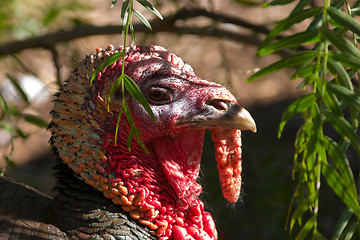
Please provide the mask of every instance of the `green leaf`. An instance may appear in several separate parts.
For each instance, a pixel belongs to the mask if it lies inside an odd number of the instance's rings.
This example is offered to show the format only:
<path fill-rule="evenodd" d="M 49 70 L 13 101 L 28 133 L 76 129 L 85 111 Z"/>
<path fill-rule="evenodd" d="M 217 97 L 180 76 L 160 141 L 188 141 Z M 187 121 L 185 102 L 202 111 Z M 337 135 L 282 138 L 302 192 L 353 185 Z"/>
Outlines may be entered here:
<path fill-rule="evenodd" d="M 5 99 L 1 93 L 0 91 L 0 109 L 1 113 L 0 115 L 0 119 L 1 121 L 4 117 L 7 112 L 8 114 L 8 107 L 7 103 Z"/>
<path fill-rule="evenodd" d="M 333 60 L 338 61 L 343 64 L 350 67 L 355 68 L 360 68 L 360 58 L 350 55 L 342 53 L 341 52 L 337 53 L 329 52 L 328 54 L 328 58 Z"/>
<path fill-rule="evenodd" d="M 313 204 L 315 199 L 315 195 L 310 195 L 312 196 L 308 196 L 305 200 L 301 202 L 294 212 L 291 218 L 290 225 L 290 231 L 292 230 L 295 223 L 295 222 L 299 220 L 301 222 L 302 217 L 305 212 L 310 209 L 311 209 L 312 204 Z"/>
<path fill-rule="evenodd" d="M 261 6 L 265 8 L 271 6 L 279 5 L 283 5 L 288 4 L 296 0 L 274 0 L 268 3 L 265 3 Z"/>
<path fill-rule="evenodd" d="M 109 93 L 107 107 L 107 111 L 110 111 L 110 102 L 112 97 L 118 89 L 121 83 L 122 85 L 124 80 L 124 75 L 120 75 L 113 84 Z M 124 91 L 122 89 L 122 95 L 124 95 Z"/>
<path fill-rule="evenodd" d="M 112 9 L 114 7 L 118 0 L 112 0 L 111 7 Z"/>
<path fill-rule="evenodd" d="M 348 104 L 352 106 L 359 112 L 360 112 L 360 98 L 355 92 L 350 90 L 347 88 L 330 82 L 326 85 L 326 89 L 337 96 L 341 99 L 345 100 Z"/>
<path fill-rule="evenodd" d="M 262 44 L 261 42 L 260 48 L 261 48 L 267 45 L 270 41 L 274 39 L 280 34 L 295 24 L 301 22 L 306 19 L 310 18 L 318 14 L 322 9 L 323 8 L 315 7 L 313 8 L 307 9 L 299 12 L 296 14 L 291 15 L 287 18 L 279 22 L 274 28 L 267 36 L 263 42 Z"/>
<path fill-rule="evenodd" d="M 259 49 L 257 55 L 260 56 L 264 56 L 268 54 L 272 53 L 284 48 L 291 47 L 297 47 L 301 44 L 304 44 L 313 42 L 319 38 L 319 31 L 317 30 L 311 30 L 313 31 L 308 31 L 299 33 L 286 37 L 283 38 L 279 40 L 274 43 L 267 45 Z"/>
<path fill-rule="evenodd" d="M 122 5 L 121 12 L 121 17 L 122 23 L 126 22 L 125 18 L 126 14 L 129 4 L 129 0 L 125 0 Z"/>
<path fill-rule="evenodd" d="M 336 79 L 339 84 L 347 88 L 348 89 L 353 90 L 353 86 L 351 80 L 348 73 L 342 65 L 338 62 L 330 58 L 327 63 L 328 63 L 328 67 L 331 73 L 336 76 Z"/>
<path fill-rule="evenodd" d="M 357 196 L 357 191 L 354 178 L 353 175 L 350 164 L 345 153 L 346 152 L 342 150 L 337 143 L 327 136 L 323 139 L 323 144 L 326 149 L 327 154 L 328 154 L 336 168 L 337 168 L 340 175 L 343 180 L 348 187 L 350 191 L 352 191 L 353 195 Z"/>
<path fill-rule="evenodd" d="M 333 166 L 325 162 L 322 162 L 322 174 L 330 187 L 350 209 L 352 209 L 358 218 L 360 217 L 360 206 L 358 202 L 357 201 L 357 196 L 349 188 Z"/>
<path fill-rule="evenodd" d="M 130 94 L 132 96 L 139 102 L 141 103 L 141 104 L 149 114 L 154 121 L 156 121 L 156 119 L 151 109 L 149 104 L 137 85 L 130 77 L 125 74 L 124 75 L 124 80 L 125 86 L 127 90 Z"/>
<path fill-rule="evenodd" d="M 11 133 L 12 131 L 13 133 L 14 128 L 13 124 L 9 122 L 4 121 L 0 121 L 0 128 L 6 130 L 6 131 Z"/>
<path fill-rule="evenodd" d="M 249 78 L 246 80 L 249 82 L 253 81 L 268 74 L 275 72 L 283 68 L 285 68 L 297 66 L 311 62 L 316 56 L 317 55 L 316 51 L 303 51 L 305 52 L 300 52 L 295 54 L 291 56 L 278 61 L 262 69 L 253 75 Z"/>
<path fill-rule="evenodd" d="M 149 29 L 152 30 L 151 24 L 148 21 L 141 13 L 134 9 L 133 12 L 138 19 Z"/>
<path fill-rule="evenodd" d="M 340 25 L 344 27 L 345 27 L 353 32 L 358 35 L 360 35 L 360 25 L 358 21 L 354 18 L 343 11 L 341 10 L 330 6 L 327 10 L 327 11 L 331 18 L 335 21 Z"/>
<path fill-rule="evenodd" d="M 48 127 L 48 122 L 46 121 L 42 118 L 38 116 L 30 114 L 22 114 L 22 116 L 24 119 L 26 121 L 39 127 L 46 128 Z"/>
<path fill-rule="evenodd" d="M 343 116 L 340 106 L 339 102 L 335 94 L 332 93 L 327 91 L 323 91 L 323 101 L 328 108 L 334 113 L 339 116 Z"/>
<path fill-rule="evenodd" d="M 7 74 L 7 77 L 11 82 L 25 103 L 29 103 L 27 95 L 23 89 L 22 88 L 17 79 L 9 74 Z"/>
<path fill-rule="evenodd" d="M 306 111 L 311 105 L 315 103 L 317 97 L 315 93 L 311 93 L 301 97 L 290 104 L 289 106 L 282 116 L 282 117 L 281 121 L 279 125 L 278 136 L 280 138 L 284 127 L 288 120 L 296 113 L 298 113 Z"/>
<path fill-rule="evenodd" d="M 153 13 L 159 18 L 162 20 L 163 20 L 163 18 L 159 11 L 155 8 L 152 4 L 145 0 L 137 0 L 137 2 L 138 2 L 147 9 Z"/>
<path fill-rule="evenodd" d="M 295 240 L 301 240 L 305 239 L 308 234 L 313 227 L 315 222 L 316 222 L 316 217 L 315 215 L 313 216 L 309 219 L 308 220 L 305 224 L 301 229 L 295 238 Z"/>
<path fill-rule="evenodd" d="M 360 137 L 357 133 L 353 126 L 349 125 L 351 124 L 343 118 L 333 114 L 332 112 L 326 111 L 325 110 L 326 119 L 332 124 L 335 129 L 341 136 L 346 137 L 351 141 L 351 144 L 356 153 L 360 156 Z"/>
<path fill-rule="evenodd" d="M 322 31 L 327 39 L 336 47 L 342 52 L 345 54 L 350 55 L 354 55 L 354 57 L 360 58 L 360 51 L 355 47 L 353 43 L 352 43 L 348 40 L 347 39 L 342 37 L 341 34 L 338 33 L 334 31 L 332 31 L 326 28 L 321 28 Z"/>
<path fill-rule="evenodd" d="M 91 77 L 90 84 L 91 85 L 94 79 L 97 77 L 98 73 L 118 60 L 123 56 L 124 56 L 124 51 L 120 51 L 120 52 L 113 54 L 109 57 L 104 60 L 96 69 L 93 73 Z"/>
<path fill-rule="evenodd" d="M 350 220 L 353 215 L 353 212 L 347 207 L 346 206 L 340 217 L 338 221 L 334 232 L 332 238 L 334 240 L 339 240 L 340 236 L 344 233 L 344 230 L 348 224 Z"/>
<path fill-rule="evenodd" d="M 316 63 L 313 64 L 303 65 L 297 68 L 295 73 L 292 75 L 291 80 L 294 81 L 298 79 L 299 78 L 306 78 L 318 73 L 321 71 L 321 65 Z M 304 82 L 304 85 L 312 83 L 312 82 L 307 80 L 305 84 Z"/>

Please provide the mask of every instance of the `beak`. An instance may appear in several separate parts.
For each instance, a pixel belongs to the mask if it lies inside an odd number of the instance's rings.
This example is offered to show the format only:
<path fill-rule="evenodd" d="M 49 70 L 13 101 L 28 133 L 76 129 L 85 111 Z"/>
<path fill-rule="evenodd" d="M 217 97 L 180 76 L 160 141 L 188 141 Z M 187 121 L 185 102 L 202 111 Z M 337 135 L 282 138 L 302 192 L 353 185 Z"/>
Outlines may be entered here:
<path fill-rule="evenodd" d="M 218 100 L 212 100 L 207 102 L 205 108 L 192 116 L 188 116 L 177 121 L 176 125 L 181 126 L 187 126 L 191 125 L 196 126 L 203 128 L 219 128 L 224 127 L 233 129 L 246 130 L 250 130 L 253 132 L 257 132 L 256 124 L 254 120 L 248 111 L 234 102 Z"/>

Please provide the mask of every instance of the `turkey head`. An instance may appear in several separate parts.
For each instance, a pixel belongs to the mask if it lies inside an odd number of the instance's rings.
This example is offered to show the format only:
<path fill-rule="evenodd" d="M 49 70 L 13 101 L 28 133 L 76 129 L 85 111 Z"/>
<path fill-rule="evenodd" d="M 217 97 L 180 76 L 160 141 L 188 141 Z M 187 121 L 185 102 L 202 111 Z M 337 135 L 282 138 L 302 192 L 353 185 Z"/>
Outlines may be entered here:
<path fill-rule="evenodd" d="M 204 130 L 210 128 L 215 145 L 220 181 L 224 197 L 230 202 L 236 202 L 240 194 L 241 180 L 241 130 L 257 131 L 255 124 L 249 113 L 239 105 L 235 97 L 223 86 L 203 80 L 196 76 L 191 67 L 174 54 L 159 46 L 134 46 L 125 48 L 124 67 L 121 59 L 101 71 L 90 86 L 90 79 L 92 74 L 105 58 L 123 49 L 116 50 L 110 45 L 107 50 L 98 49 L 97 53 L 88 57 L 80 63 L 58 95 L 52 115 L 52 123 L 51 128 L 53 145 L 60 158 L 75 172 L 76 176 L 101 192 L 115 204 L 120 205 L 125 212 L 142 224 L 148 226 L 159 239 L 218 239 L 214 222 L 210 214 L 204 211 L 204 205 L 198 198 L 201 192 L 201 187 L 196 181 L 199 173 Z M 143 106 L 128 93 L 118 90 L 108 102 L 110 91 L 115 80 L 120 76 L 123 66 L 127 75 L 133 79 L 149 103 L 157 121 L 153 121 Z M 132 141 L 130 152 L 128 148 L 128 137 L 132 130 L 125 116 L 122 115 L 117 136 L 115 136 L 117 122 L 123 99 L 127 103 L 136 126 L 141 132 L 140 137 L 149 153 L 145 152 L 137 141 Z"/>

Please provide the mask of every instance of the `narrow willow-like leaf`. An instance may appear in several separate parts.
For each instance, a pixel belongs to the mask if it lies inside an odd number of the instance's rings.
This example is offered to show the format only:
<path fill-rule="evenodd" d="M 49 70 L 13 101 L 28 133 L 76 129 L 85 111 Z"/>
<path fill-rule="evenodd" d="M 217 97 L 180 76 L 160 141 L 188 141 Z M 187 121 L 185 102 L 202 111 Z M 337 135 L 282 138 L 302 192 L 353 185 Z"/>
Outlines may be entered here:
<path fill-rule="evenodd" d="M 321 71 L 321 65 L 320 65 L 316 63 L 313 64 L 303 65 L 297 68 L 295 73 L 292 75 L 291 79 L 294 81 L 299 78 L 305 78 L 309 77 L 315 73 L 317 73 Z M 312 83 L 308 81 L 304 81 L 306 82 L 304 85 Z"/>
<path fill-rule="evenodd" d="M 121 15 L 120 13 L 122 23 L 124 24 L 125 21 L 126 23 L 125 19 L 126 13 L 128 9 L 129 4 L 129 0 L 125 0 L 122 5 L 121 11 Z"/>
<path fill-rule="evenodd" d="M 25 92 L 22 88 L 17 79 L 9 74 L 7 74 L 7 77 L 11 82 L 22 99 L 25 103 L 29 103 L 27 95 Z"/>
<path fill-rule="evenodd" d="M 327 153 L 332 160 L 333 163 L 337 169 L 342 179 L 343 179 L 345 183 L 348 187 L 350 191 L 352 191 L 355 196 L 357 195 L 357 191 L 354 178 L 353 175 L 349 162 L 345 153 L 338 145 L 337 143 L 327 136 L 326 136 L 324 140 L 323 139 L 323 144 L 326 149 Z"/>
<path fill-rule="evenodd" d="M 313 216 L 309 219 L 307 221 L 301 229 L 295 238 L 295 240 L 301 240 L 305 239 L 307 235 L 308 235 L 310 231 L 313 227 L 315 222 L 316 222 L 316 217 L 315 215 Z"/>
<path fill-rule="evenodd" d="M 114 7 L 118 0 L 112 0 L 111 7 L 112 9 Z"/>
<path fill-rule="evenodd" d="M 283 113 L 281 121 L 279 125 L 278 136 L 280 138 L 284 127 L 287 122 L 294 114 L 306 111 L 312 104 L 314 104 L 317 98 L 316 94 L 312 93 L 311 93 L 301 97 L 290 104 L 286 111 Z"/>
<path fill-rule="evenodd" d="M 328 58 L 328 67 L 330 71 L 333 75 L 337 76 L 337 78 L 336 78 L 339 84 L 340 84 L 348 89 L 353 90 L 353 86 L 351 82 L 351 80 L 348 73 L 342 65 L 338 62 L 330 58 L 329 60 Z"/>
<path fill-rule="evenodd" d="M 24 120 L 39 127 L 46 128 L 48 127 L 48 122 L 46 121 L 42 118 L 38 116 L 30 114 L 24 114 L 21 116 L 25 119 Z"/>
<path fill-rule="evenodd" d="M 270 41 L 274 39 L 283 32 L 295 24 L 301 22 L 306 19 L 310 18 L 317 15 L 322 9 L 318 7 L 314 7 L 316 8 L 307 9 L 300 12 L 296 14 L 292 15 L 285 19 L 279 22 L 274 28 L 267 36 L 263 42 L 262 44 L 261 42 L 260 48 L 261 48 L 267 45 Z"/>
<path fill-rule="evenodd" d="M 330 17 L 340 25 L 344 27 L 345 27 L 358 35 L 360 35 L 360 23 L 354 18 L 343 11 L 340 11 L 342 10 L 330 6 L 327 10 Z"/>
<path fill-rule="evenodd" d="M 159 18 L 162 20 L 163 18 L 159 11 L 155 8 L 152 4 L 145 0 L 137 0 L 137 2 L 138 2 L 143 6 L 154 14 Z"/>
<path fill-rule="evenodd" d="M 265 7 L 265 8 L 270 6 L 283 5 L 288 4 L 296 0 L 274 0 L 268 3 L 264 3 L 262 6 L 263 7 Z"/>
<path fill-rule="evenodd" d="M 124 80 L 125 86 L 127 90 L 137 101 L 141 103 L 141 104 L 149 114 L 154 121 L 156 121 L 156 119 L 152 111 L 148 102 L 144 96 L 143 95 L 136 83 L 128 76 L 125 73 L 124 75 Z"/>
<path fill-rule="evenodd" d="M 327 91 L 323 91 L 323 101 L 328 108 L 334 113 L 339 116 L 343 116 L 340 106 L 339 102 L 336 97 L 336 95 L 332 93 Z"/>
<path fill-rule="evenodd" d="M 343 234 L 344 230 L 348 224 L 350 220 L 353 215 L 353 211 L 347 207 L 346 206 L 342 213 L 338 221 L 334 232 L 332 238 L 334 240 L 339 240 L 341 235 Z"/>
<path fill-rule="evenodd" d="M 9 132 L 12 132 L 14 128 L 13 124 L 9 122 L 5 121 L 0 121 L 0 128 L 5 130 Z"/>
<path fill-rule="evenodd" d="M 350 55 L 349 55 L 342 53 L 337 53 L 329 52 L 328 54 L 328 58 L 333 60 L 338 61 L 343 64 L 350 67 L 355 68 L 360 68 L 360 58 Z"/>
<path fill-rule="evenodd" d="M 91 85 L 94 79 L 97 77 L 98 73 L 118 60 L 123 56 L 124 56 L 124 51 L 120 51 L 120 52 L 113 54 L 109 57 L 105 59 L 104 60 L 96 69 L 93 73 L 91 77 L 90 84 Z"/>
<path fill-rule="evenodd" d="M 149 22 L 141 13 L 134 9 L 133 12 L 138 19 L 149 29 L 152 30 L 151 24 Z"/>
<path fill-rule="evenodd" d="M 358 58 L 360 58 L 360 51 L 355 47 L 353 43 L 352 43 L 348 40 L 347 39 L 342 37 L 341 34 L 338 33 L 325 28 L 321 28 L 322 31 L 327 39 L 336 47 L 342 52 L 348 55 L 353 55 Z"/>
<path fill-rule="evenodd" d="M 2 120 L 4 118 L 5 114 L 9 113 L 8 112 L 8 107 L 7 103 L 5 99 L 1 93 L 0 91 L 0 112 L 1 112 L 0 116 L 0 120 Z"/>
<path fill-rule="evenodd" d="M 309 209 L 310 209 L 315 199 L 315 195 L 310 195 L 312 196 L 308 196 L 305 200 L 301 202 L 294 212 L 291 218 L 290 225 L 290 231 L 292 230 L 295 223 L 297 221 L 300 219 L 302 219 L 303 214 Z"/>
<path fill-rule="evenodd" d="M 349 138 L 350 141 L 352 146 L 356 153 L 360 156 L 360 137 L 355 130 L 350 124 L 350 123 L 343 118 L 335 115 L 332 113 L 326 110 L 325 114 L 327 119 L 333 126 L 336 130 L 338 132 L 342 135 L 341 136 Z"/>
<path fill-rule="evenodd" d="M 138 135 L 140 134 L 140 132 L 136 127 L 133 120 L 131 113 L 128 106 L 127 107 L 127 103 L 125 108 L 124 106 L 124 112 L 127 119 L 131 128 L 130 133 L 128 134 L 133 134 L 135 137 L 137 141 L 143 150 L 148 154 L 149 152 L 146 147 L 143 143 L 141 139 Z M 131 150 L 131 144 L 132 136 L 129 135 L 128 138 L 128 148 L 130 152 Z"/>
<path fill-rule="evenodd" d="M 360 206 L 358 202 L 357 201 L 357 197 L 349 188 L 333 166 L 323 161 L 322 166 L 322 174 L 324 177 L 326 181 L 331 188 L 340 198 L 357 216 L 359 219 L 360 215 Z"/>
<path fill-rule="evenodd" d="M 286 37 L 283 38 L 279 40 L 274 43 L 267 45 L 262 48 L 259 48 L 258 52 L 257 53 L 258 56 L 264 56 L 268 54 L 272 53 L 284 48 L 291 47 L 297 47 L 302 44 L 310 43 L 318 40 L 319 38 L 319 31 L 317 30 L 311 30 L 313 31 L 308 31 L 299 33 Z"/>
<path fill-rule="evenodd" d="M 360 98 L 355 92 L 350 90 L 345 87 L 338 85 L 334 84 L 330 82 L 326 85 L 326 89 L 337 96 L 341 99 L 345 100 L 347 103 L 355 108 L 357 112 L 360 112 Z"/>
<path fill-rule="evenodd" d="M 316 56 L 317 53 L 314 51 L 303 51 L 305 52 L 300 52 L 291 56 L 278 61 L 262 69 L 246 80 L 249 82 L 251 82 L 259 78 L 271 73 L 278 71 L 283 68 L 287 68 L 297 66 L 311 62 Z"/>
<path fill-rule="evenodd" d="M 110 102 L 112 97 L 118 89 L 120 85 L 124 81 L 123 78 L 124 80 L 124 75 L 120 75 L 116 80 L 112 86 L 108 97 L 107 107 L 107 111 L 110 111 Z"/>

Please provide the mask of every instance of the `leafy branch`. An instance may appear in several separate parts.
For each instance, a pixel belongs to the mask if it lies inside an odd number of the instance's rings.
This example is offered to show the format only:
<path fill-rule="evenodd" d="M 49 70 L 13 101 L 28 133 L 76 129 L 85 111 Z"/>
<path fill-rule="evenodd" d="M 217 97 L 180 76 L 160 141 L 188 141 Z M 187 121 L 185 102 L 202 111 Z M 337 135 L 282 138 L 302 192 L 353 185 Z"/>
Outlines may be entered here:
<path fill-rule="evenodd" d="M 90 84 L 92 84 L 93 80 L 97 77 L 99 72 L 120 59 L 122 59 L 122 65 L 121 74 L 113 84 L 108 97 L 108 101 L 107 110 L 109 111 L 110 100 L 117 90 L 121 87 L 122 96 L 125 96 L 125 88 L 131 96 L 141 103 L 141 104 L 149 114 L 154 121 L 156 120 L 154 115 L 147 101 L 134 81 L 129 76 L 125 74 L 125 59 L 128 33 L 130 33 L 133 46 L 135 40 L 134 27 L 132 21 L 132 14 L 134 14 L 145 26 L 151 30 L 152 28 L 147 19 L 138 11 L 133 8 L 133 0 L 126 0 L 122 2 L 121 15 L 122 34 L 124 39 L 123 44 L 123 50 L 111 56 L 102 62 L 102 63 L 94 72 L 91 78 Z M 131 142 L 134 136 L 144 151 L 148 153 L 148 151 L 142 142 L 139 136 L 141 133 L 135 125 L 129 108 L 124 98 L 122 98 L 122 102 L 117 121 L 115 133 L 115 146 L 117 143 L 117 137 L 121 118 L 123 113 L 124 113 L 131 128 L 129 133 L 127 142 L 129 151 L 131 151 Z M 161 15 L 150 3 L 145 0 L 137 0 L 141 5 L 153 13 L 161 19 L 163 19 Z M 116 4 L 117 0 L 113 0 L 111 6 L 112 7 Z"/>
<path fill-rule="evenodd" d="M 359 194 L 347 154 L 350 145 L 357 156 L 360 157 L 360 138 L 358 133 L 360 110 L 360 102 L 359 91 L 353 83 L 359 81 L 360 53 L 358 49 L 358 39 L 360 35 L 360 23 L 353 17 L 358 14 L 359 0 L 351 8 L 346 0 L 325 0 L 322 7 L 309 7 L 310 0 L 300 0 L 288 17 L 279 22 L 267 36 L 259 48 L 258 55 L 263 56 L 280 50 L 287 47 L 295 48 L 304 45 L 312 46 L 312 50 L 301 51 L 263 68 L 247 80 L 253 81 L 263 76 L 288 67 L 297 67 L 292 79 L 303 78 L 298 88 L 303 89 L 304 95 L 292 103 L 283 115 L 279 128 L 278 136 L 281 137 L 285 125 L 293 115 L 300 113 L 304 121 L 296 134 L 293 176 L 297 176 L 298 182 L 292 199 L 288 217 L 289 230 L 292 232 L 296 223 L 300 226 L 295 239 L 304 239 L 312 232 L 313 239 L 326 239 L 318 230 L 319 200 L 322 178 L 326 181 L 332 190 L 345 203 L 345 208 L 331 239 L 355 239 L 360 233 L 360 213 Z M 303 22 L 308 19 L 312 20 L 305 31 L 293 34 L 275 41 L 277 36 L 290 28 L 295 24 Z M 265 5 L 284 5 L 288 3 L 280 0 L 275 0 Z M 331 137 L 328 130 L 328 124 L 339 134 L 335 137 Z M 353 37 L 350 41 L 346 36 L 349 31 Z M 344 5 L 348 12 L 343 11 Z"/>

